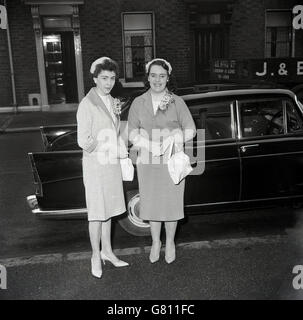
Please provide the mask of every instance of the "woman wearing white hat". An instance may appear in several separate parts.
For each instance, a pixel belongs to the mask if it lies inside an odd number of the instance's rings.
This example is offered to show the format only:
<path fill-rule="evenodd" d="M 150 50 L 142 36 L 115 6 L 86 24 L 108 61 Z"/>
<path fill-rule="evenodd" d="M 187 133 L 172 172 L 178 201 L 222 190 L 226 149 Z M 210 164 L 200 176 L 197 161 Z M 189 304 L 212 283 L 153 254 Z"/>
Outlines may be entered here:
<path fill-rule="evenodd" d="M 150 221 L 152 244 L 149 258 L 152 264 L 159 260 L 161 245 L 160 237 L 162 222 L 165 226 L 166 236 L 165 257 L 166 263 L 171 263 L 175 260 L 176 256 L 175 244 L 174 239 L 178 221 L 184 217 L 184 206 L 183 202 L 184 190 L 184 180 L 175 185 L 169 175 L 167 165 L 165 161 L 168 152 L 164 152 L 166 148 L 161 148 L 160 139 L 164 139 L 162 147 L 168 141 L 172 141 L 172 136 L 175 143 L 175 149 L 183 150 L 183 143 L 193 138 L 195 134 L 195 125 L 190 112 L 183 99 L 168 90 L 168 85 L 172 70 L 170 63 L 166 60 L 157 58 L 146 64 L 146 72 L 150 89 L 142 95 L 136 98 L 133 102 L 129 112 L 128 122 L 129 134 L 129 140 L 140 150 L 137 162 L 137 167 L 140 196 L 140 217 L 141 219 Z"/>
<path fill-rule="evenodd" d="M 83 150 L 83 176 L 88 214 L 90 243 L 92 247 L 91 270 L 93 276 L 101 279 L 102 273 L 101 259 L 105 263 L 106 260 L 111 262 L 115 267 L 123 267 L 129 264 L 117 258 L 113 252 L 111 245 L 111 218 L 126 212 L 120 163 L 118 159 L 127 157 L 127 151 L 124 145 L 119 138 L 120 114 L 120 105 L 118 100 L 113 98 L 110 93 L 118 76 L 118 66 L 115 61 L 107 57 L 102 57 L 92 63 L 90 71 L 96 86 L 92 88 L 79 104 L 77 115 L 78 134 L 77 136 L 79 145 Z M 102 249 L 100 253 L 100 241 L 102 245 Z"/>

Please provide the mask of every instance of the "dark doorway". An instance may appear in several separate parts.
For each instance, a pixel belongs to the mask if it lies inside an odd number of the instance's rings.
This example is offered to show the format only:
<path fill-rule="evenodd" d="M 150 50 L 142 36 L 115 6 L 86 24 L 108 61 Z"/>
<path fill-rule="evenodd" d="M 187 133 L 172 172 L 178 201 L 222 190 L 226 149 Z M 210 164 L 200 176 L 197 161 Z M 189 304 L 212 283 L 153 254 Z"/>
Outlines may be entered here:
<path fill-rule="evenodd" d="M 210 60 L 217 58 L 224 58 L 225 49 L 224 46 L 224 31 L 220 28 L 204 28 L 195 31 L 195 59 L 196 81 L 203 82 L 209 81 L 210 75 Z"/>
<path fill-rule="evenodd" d="M 49 104 L 72 103 L 77 103 L 78 101 L 77 79 L 76 70 L 75 58 L 74 39 L 73 32 L 69 31 L 64 32 L 43 33 L 43 43 L 45 62 L 46 77 L 48 93 L 48 98 Z"/>

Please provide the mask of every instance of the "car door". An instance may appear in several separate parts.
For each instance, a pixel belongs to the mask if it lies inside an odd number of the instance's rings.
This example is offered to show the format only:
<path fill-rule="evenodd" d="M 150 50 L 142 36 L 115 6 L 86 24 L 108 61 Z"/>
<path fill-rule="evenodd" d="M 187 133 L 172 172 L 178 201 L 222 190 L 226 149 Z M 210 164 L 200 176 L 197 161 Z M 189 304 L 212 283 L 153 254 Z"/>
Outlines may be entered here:
<path fill-rule="evenodd" d="M 195 158 L 193 162 L 197 162 L 193 172 L 186 180 L 185 195 L 185 204 L 188 210 L 201 210 L 201 206 L 210 205 L 218 205 L 239 200 L 240 186 L 240 163 L 238 154 L 234 121 L 234 114 L 233 103 L 231 99 L 223 100 L 216 100 L 186 101 L 196 124 L 197 132 L 197 136 L 194 142 Z"/>
<path fill-rule="evenodd" d="M 283 201 L 292 197 L 302 197 L 303 191 L 303 145 L 302 114 L 295 101 L 291 96 L 279 94 L 270 94 L 261 96 L 242 97 L 238 99 L 237 104 L 238 129 L 239 137 L 239 151 L 242 171 L 241 176 L 241 200 L 248 201 L 256 201 L 260 200 L 268 202 L 277 202 L 279 199 Z"/>

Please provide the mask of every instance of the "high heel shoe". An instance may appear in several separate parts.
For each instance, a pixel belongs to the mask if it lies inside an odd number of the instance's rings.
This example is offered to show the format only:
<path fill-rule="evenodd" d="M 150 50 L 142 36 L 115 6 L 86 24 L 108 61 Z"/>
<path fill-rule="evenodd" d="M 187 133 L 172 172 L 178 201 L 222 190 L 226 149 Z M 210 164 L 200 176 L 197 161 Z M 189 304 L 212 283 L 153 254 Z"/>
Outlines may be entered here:
<path fill-rule="evenodd" d="M 101 278 L 102 276 L 102 269 L 98 267 L 96 263 L 92 262 L 94 261 L 92 257 L 91 259 L 91 272 L 93 276 L 97 278 Z"/>
<path fill-rule="evenodd" d="M 165 256 L 165 261 L 169 264 L 170 264 L 175 261 L 176 257 L 176 253 L 175 244 L 172 251 L 169 255 L 168 252 L 167 247 L 166 245 Z"/>
<path fill-rule="evenodd" d="M 112 260 L 101 251 L 100 254 L 101 252 L 101 259 L 105 265 L 105 261 L 108 261 L 112 263 L 115 267 L 125 267 L 130 265 L 126 262 L 119 259 L 116 261 L 114 261 Z"/>
<path fill-rule="evenodd" d="M 157 262 L 159 260 L 160 256 L 161 245 L 162 245 L 161 241 L 160 241 L 158 246 L 155 250 L 154 248 L 156 247 L 152 245 L 149 258 L 150 262 L 153 263 Z"/>

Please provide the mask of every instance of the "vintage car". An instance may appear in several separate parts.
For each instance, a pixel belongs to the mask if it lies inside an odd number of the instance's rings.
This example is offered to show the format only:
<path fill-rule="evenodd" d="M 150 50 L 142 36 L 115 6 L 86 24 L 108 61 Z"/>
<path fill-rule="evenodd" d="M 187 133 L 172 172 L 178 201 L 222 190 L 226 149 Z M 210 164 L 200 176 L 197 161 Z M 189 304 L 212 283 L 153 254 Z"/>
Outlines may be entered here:
<path fill-rule="evenodd" d="M 203 134 L 197 134 L 192 144 L 184 148 L 191 158 L 194 171 L 186 179 L 184 202 L 186 214 L 197 214 L 233 211 L 261 207 L 285 205 L 301 205 L 303 198 L 303 107 L 292 91 L 280 89 L 241 89 L 192 94 L 182 96 L 191 112 L 197 127 Z M 81 162 L 82 153 L 76 142 L 76 125 L 62 126 L 40 127 L 45 148 L 45 152 L 29 154 L 36 189 L 36 193 L 27 198 L 33 213 L 41 217 L 74 217 L 85 216 L 86 212 Z M 150 232 L 149 224 L 139 218 L 140 202 L 137 177 L 131 182 L 124 182 L 125 197 L 127 205 L 127 211 L 118 221 L 124 229 L 134 235 L 145 235 Z M 121 118 L 125 125 L 131 101 L 127 101 L 124 106 Z"/>

